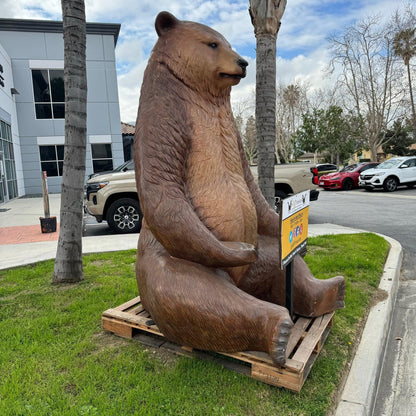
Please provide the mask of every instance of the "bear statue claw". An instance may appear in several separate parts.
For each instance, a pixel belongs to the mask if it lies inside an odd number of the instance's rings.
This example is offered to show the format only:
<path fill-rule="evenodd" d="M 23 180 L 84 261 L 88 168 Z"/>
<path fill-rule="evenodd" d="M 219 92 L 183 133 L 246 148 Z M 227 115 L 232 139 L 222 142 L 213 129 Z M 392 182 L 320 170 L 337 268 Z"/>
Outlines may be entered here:
<path fill-rule="evenodd" d="M 286 318 L 278 324 L 275 327 L 271 342 L 271 348 L 270 355 L 274 364 L 279 367 L 281 367 L 285 364 L 286 360 L 286 353 L 287 345 L 293 324 L 291 320 Z"/>

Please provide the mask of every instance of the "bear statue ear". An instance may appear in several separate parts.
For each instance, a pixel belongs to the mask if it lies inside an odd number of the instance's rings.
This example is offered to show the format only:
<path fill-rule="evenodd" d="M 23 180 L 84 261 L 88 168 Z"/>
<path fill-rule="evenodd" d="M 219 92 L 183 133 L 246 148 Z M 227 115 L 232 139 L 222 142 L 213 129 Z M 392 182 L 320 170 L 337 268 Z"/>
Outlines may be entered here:
<path fill-rule="evenodd" d="M 164 33 L 170 30 L 180 23 L 180 21 L 174 16 L 171 13 L 164 11 L 158 14 L 155 21 L 155 28 L 157 33 L 159 37 Z"/>

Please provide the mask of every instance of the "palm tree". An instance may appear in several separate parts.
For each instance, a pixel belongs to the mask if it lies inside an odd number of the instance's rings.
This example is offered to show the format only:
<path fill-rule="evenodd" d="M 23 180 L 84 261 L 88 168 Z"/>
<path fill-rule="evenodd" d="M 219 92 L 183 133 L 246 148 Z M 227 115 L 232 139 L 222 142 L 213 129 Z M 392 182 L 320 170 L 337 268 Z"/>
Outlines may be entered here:
<path fill-rule="evenodd" d="M 274 207 L 274 199 L 275 195 L 274 186 L 274 148 L 276 133 L 276 45 L 277 34 L 281 23 L 281 18 L 284 12 L 286 6 L 287 0 L 250 0 L 250 8 L 249 10 L 256 38 L 256 108 L 255 112 L 258 147 L 258 180 L 260 188 L 270 206 Z"/>
<path fill-rule="evenodd" d="M 85 8 L 84 0 L 62 0 L 64 48 L 64 75 L 65 97 L 65 141 L 64 166 L 62 180 L 60 221 L 60 230 L 56 257 L 53 276 L 53 283 L 76 282 L 83 280 L 82 249 L 83 187 L 85 176 L 86 142 L 86 114 L 87 92 L 86 69 L 86 31 Z"/>
<path fill-rule="evenodd" d="M 294 134 L 296 129 L 295 124 L 295 110 L 299 103 L 300 97 L 300 89 L 298 85 L 292 84 L 288 86 L 283 90 L 283 100 L 286 104 L 288 108 L 289 115 L 287 119 L 287 131 L 289 138 L 289 142 L 291 142 L 292 135 Z"/>
<path fill-rule="evenodd" d="M 416 28 L 408 29 L 403 29 L 396 33 L 393 40 L 393 50 L 395 55 L 401 57 L 404 61 L 404 63 L 407 68 L 409 88 L 410 97 L 412 112 L 412 124 L 414 137 L 416 138 L 416 116 L 415 105 L 413 96 L 411 76 L 410 65 L 410 61 L 412 57 L 416 56 Z"/>

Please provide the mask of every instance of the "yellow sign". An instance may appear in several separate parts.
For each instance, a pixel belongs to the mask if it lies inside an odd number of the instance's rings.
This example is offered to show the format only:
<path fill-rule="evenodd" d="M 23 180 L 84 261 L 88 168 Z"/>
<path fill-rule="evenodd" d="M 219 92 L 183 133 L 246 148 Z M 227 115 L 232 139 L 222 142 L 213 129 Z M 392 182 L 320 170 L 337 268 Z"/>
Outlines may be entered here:
<path fill-rule="evenodd" d="M 307 245 L 308 229 L 309 197 L 309 190 L 295 195 L 282 201 L 281 214 L 281 268 L 283 269 L 288 263 L 292 261 L 294 256 L 300 252 Z"/>

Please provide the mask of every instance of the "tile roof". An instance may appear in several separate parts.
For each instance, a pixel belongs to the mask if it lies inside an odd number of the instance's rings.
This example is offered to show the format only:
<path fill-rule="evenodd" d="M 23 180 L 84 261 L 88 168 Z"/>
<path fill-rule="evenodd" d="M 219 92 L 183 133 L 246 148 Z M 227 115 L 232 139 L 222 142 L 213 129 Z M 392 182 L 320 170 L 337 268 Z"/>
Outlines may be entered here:
<path fill-rule="evenodd" d="M 121 122 L 121 127 L 122 135 L 134 135 L 135 131 L 135 126 L 127 123 Z"/>

